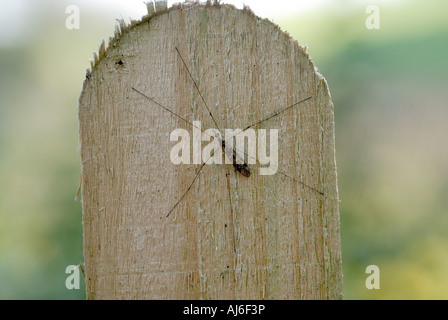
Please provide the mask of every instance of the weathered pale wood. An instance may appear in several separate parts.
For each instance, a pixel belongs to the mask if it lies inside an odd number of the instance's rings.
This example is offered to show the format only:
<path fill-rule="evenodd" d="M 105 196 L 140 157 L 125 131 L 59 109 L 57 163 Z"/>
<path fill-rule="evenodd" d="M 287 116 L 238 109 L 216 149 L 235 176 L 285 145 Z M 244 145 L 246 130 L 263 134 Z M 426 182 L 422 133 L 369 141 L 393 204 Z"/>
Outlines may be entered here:
<path fill-rule="evenodd" d="M 87 296 L 92 299 L 342 299 L 342 279 L 338 200 L 335 157 L 333 106 L 326 82 L 319 74 L 307 53 L 292 39 L 271 22 L 256 17 L 248 10 L 238 10 L 228 5 L 190 5 L 154 13 L 131 26 L 122 25 L 107 50 L 101 49 L 85 82 L 79 103 L 84 241 Z M 164 217 L 190 184 L 199 166 L 172 165 L 169 155 L 174 143 L 169 141 L 169 133 L 177 128 L 193 129 L 130 89 L 134 87 L 191 121 L 200 119 L 204 129 L 215 127 L 176 52 L 175 47 L 181 52 L 221 128 L 242 128 L 310 95 L 312 99 L 262 124 L 260 128 L 279 128 L 279 170 L 321 191 L 322 195 L 278 173 L 272 176 L 260 176 L 256 171 L 248 178 L 236 173 L 230 165 L 207 165 L 185 199 L 169 217 Z"/>

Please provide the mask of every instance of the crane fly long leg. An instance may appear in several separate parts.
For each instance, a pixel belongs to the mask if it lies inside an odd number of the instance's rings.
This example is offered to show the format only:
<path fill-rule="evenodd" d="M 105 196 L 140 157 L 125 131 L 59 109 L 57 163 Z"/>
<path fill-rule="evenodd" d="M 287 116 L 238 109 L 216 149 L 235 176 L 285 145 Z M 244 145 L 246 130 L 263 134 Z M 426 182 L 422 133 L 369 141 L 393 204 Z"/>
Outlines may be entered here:
<path fill-rule="evenodd" d="M 150 97 L 141 92 L 133 87 L 130 88 L 133 90 L 157 105 L 178 118 L 197 129 L 201 130 L 202 132 L 210 137 L 214 138 L 217 136 L 214 136 L 208 133 L 200 127 L 195 126 L 193 123 L 177 114 L 164 106 Z M 220 143 L 223 145 L 224 141 L 223 143 L 224 140 L 220 139 Z"/>
<path fill-rule="evenodd" d="M 180 203 L 183 200 L 190 190 L 199 176 L 200 173 L 204 167 L 206 163 L 207 162 L 204 162 L 199 169 L 195 176 L 193 180 L 185 192 L 182 196 L 176 203 L 166 216 L 167 217 L 171 214 Z"/>
<path fill-rule="evenodd" d="M 190 77 L 193 82 L 193 83 L 201 98 L 214 123 L 214 124 L 222 136 L 223 136 L 221 131 L 210 109 L 199 89 L 199 88 L 190 71 L 187 65 L 179 51 L 177 47 L 175 47 L 175 49 L 177 52 Z"/>
<path fill-rule="evenodd" d="M 245 128 L 240 132 L 236 134 L 231 137 L 232 138 L 238 135 L 252 127 L 260 124 L 275 117 L 288 110 L 298 105 L 299 104 L 304 102 L 312 98 L 314 96 L 310 96 L 297 102 L 281 110 L 276 112 L 272 115 L 266 118 L 256 122 L 250 125 Z"/>
<path fill-rule="evenodd" d="M 217 122 L 212 113 L 201 92 L 186 63 L 177 47 L 175 47 L 175 49 L 188 73 L 188 74 L 191 79 L 205 106 L 209 114 L 213 121 L 215 126 L 219 132 L 222 138 L 223 137 L 224 137 L 221 130 L 218 125 Z M 251 176 L 250 175 L 250 170 L 247 164 L 245 163 L 241 164 L 237 164 L 236 158 L 236 154 L 234 155 L 233 156 L 233 164 L 236 170 L 243 175 L 247 177 Z"/>
<path fill-rule="evenodd" d="M 132 90 L 133 90 L 149 100 L 171 114 L 185 122 L 200 130 L 208 136 L 213 137 L 213 136 L 205 132 L 203 129 L 196 126 L 192 123 L 164 106 L 150 97 L 141 92 L 133 87 L 132 86 Z M 255 123 L 245 128 L 244 130 L 229 138 L 226 140 L 230 140 L 239 134 L 253 126 L 257 125 L 270 119 L 295 106 L 305 101 L 309 100 L 312 96 L 304 99 L 280 111 L 269 117 Z M 312 190 L 322 195 L 324 195 L 323 193 L 315 188 L 310 186 L 279 170 L 277 172 L 286 177 L 291 179 Z M 191 188 L 195 181 L 197 177 L 196 176 L 187 191 L 178 202 L 172 209 L 167 216 L 172 212 L 186 195 Z M 253 157 L 244 152 L 241 152 L 248 157 L 257 160 Z M 208 160 L 202 164 L 199 173 L 205 164 Z"/>
<path fill-rule="evenodd" d="M 243 130 L 227 139 L 228 140 L 232 139 L 233 138 L 252 127 L 260 124 L 275 117 L 284 112 L 312 98 L 314 96 L 310 96 L 297 102 L 281 110 L 276 112 L 272 115 L 266 118 L 256 122 L 248 126 Z M 289 178 L 295 181 L 303 186 L 308 188 L 320 194 L 320 195 L 324 195 L 324 193 L 313 187 L 308 185 L 301 181 L 279 170 L 277 170 L 277 172 L 285 177 Z M 238 151 L 245 155 L 249 158 L 256 160 L 257 159 L 244 152 L 240 151 Z"/>
<path fill-rule="evenodd" d="M 191 125 L 196 128 L 200 130 L 204 133 L 210 136 L 212 135 L 207 134 L 203 129 L 196 126 L 191 122 L 172 111 L 150 97 L 141 92 L 133 87 L 130 88 L 144 97 L 148 99 L 155 104 L 162 108 L 166 111 L 170 113 L 176 117 Z"/>
<path fill-rule="evenodd" d="M 202 163 L 202 164 L 195 176 L 193 180 L 185 192 L 182 196 L 176 203 L 174 206 L 166 216 L 167 217 L 169 216 L 180 203 L 183 200 L 190 190 L 199 176 L 200 172 L 201 172 L 205 165 L 213 156 L 215 152 L 215 150 L 213 150 L 213 151 L 208 159 Z"/>
<path fill-rule="evenodd" d="M 277 173 L 279 173 L 284 176 L 293 180 L 300 184 L 321 195 L 324 196 L 324 193 L 315 188 L 310 186 L 295 178 L 282 172 L 278 170 L 277 169 Z"/>
<path fill-rule="evenodd" d="M 175 113 L 150 97 L 141 92 L 133 87 L 130 88 L 152 102 L 166 111 L 178 118 L 198 129 L 199 129 L 204 133 L 209 136 L 214 138 L 214 137 L 203 130 L 203 129 L 196 126 L 191 122 Z M 210 158 L 214 156 L 214 150 L 213 152 L 209 159 L 206 160 L 201 166 L 195 176 L 193 180 L 186 191 L 182 196 L 176 203 L 166 216 L 167 217 L 169 216 L 185 197 L 188 193 L 194 184 L 205 165 Z"/>

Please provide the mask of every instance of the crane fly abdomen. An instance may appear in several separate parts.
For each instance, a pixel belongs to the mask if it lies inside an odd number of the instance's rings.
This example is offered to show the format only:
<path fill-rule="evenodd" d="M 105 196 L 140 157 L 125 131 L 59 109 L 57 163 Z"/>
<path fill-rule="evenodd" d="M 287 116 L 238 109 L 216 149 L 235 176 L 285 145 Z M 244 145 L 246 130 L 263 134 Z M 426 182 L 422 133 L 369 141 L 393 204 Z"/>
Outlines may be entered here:
<path fill-rule="evenodd" d="M 240 164 L 235 163 L 235 159 L 233 165 L 234 166 L 236 170 L 244 176 L 247 177 L 249 177 L 251 173 L 249 168 L 247 164 L 246 163 Z"/>

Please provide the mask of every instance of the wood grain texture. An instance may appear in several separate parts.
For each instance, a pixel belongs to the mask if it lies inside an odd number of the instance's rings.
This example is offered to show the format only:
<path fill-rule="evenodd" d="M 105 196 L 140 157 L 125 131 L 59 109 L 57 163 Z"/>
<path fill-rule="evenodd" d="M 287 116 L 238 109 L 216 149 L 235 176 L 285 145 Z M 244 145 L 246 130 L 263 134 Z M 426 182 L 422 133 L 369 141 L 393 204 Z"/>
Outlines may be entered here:
<path fill-rule="evenodd" d="M 130 26 L 122 26 L 121 31 L 100 54 L 84 84 L 79 102 L 84 242 L 87 296 L 91 299 L 342 299 L 342 279 L 337 180 L 335 158 L 333 105 L 325 79 L 319 74 L 307 53 L 290 37 L 269 21 L 258 18 L 248 10 L 238 10 L 228 5 L 191 5 L 163 10 Z M 313 98 L 261 124 L 256 129 L 279 129 L 279 170 L 320 191 L 323 195 L 281 174 L 260 176 L 255 165 L 249 178 L 236 173 L 231 165 L 206 165 L 186 197 L 169 217 L 164 217 L 189 186 L 198 169 L 199 165 L 173 165 L 170 160 L 170 132 L 179 127 L 192 132 L 191 126 L 169 114 L 131 89 L 136 88 L 190 121 L 200 120 L 204 129 L 215 128 L 176 50 L 177 46 L 221 128 L 243 128 L 308 96 Z"/>

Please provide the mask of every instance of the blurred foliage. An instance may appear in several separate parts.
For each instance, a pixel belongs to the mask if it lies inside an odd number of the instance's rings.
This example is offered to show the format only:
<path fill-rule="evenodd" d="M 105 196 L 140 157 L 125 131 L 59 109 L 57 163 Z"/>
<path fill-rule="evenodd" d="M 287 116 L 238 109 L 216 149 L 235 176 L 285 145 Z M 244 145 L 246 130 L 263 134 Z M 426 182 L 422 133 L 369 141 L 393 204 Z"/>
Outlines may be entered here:
<path fill-rule="evenodd" d="M 342 2 L 309 15 L 300 15 L 275 21 L 308 49 L 320 71 L 328 80 L 335 107 L 337 158 L 339 186 L 345 299 L 447 299 L 448 276 L 445 271 L 448 260 L 448 199 L 448 149 L 444 140 L 448 135 L 447 83 L 448 23 L 445 17 L 448 4 L 434 0 L 401 2 L 393 6 L 380 4 L 381 30 L 365 29 L 365 8 L 352 1 Z M 69 31 L 65 27 L 67 1 L 39 4 L 29 2 L 27 9 L 39 18 L 19 22 L 29 24 L 30 31 L 25 40 L 14 45 L 0 47 L 0 299 L 85 299 L 84 288 L 69 291 L 65 287 L 65 267 L 83 262 L 82 245 L 81 205 L 73 199 L 78 187 L 80 170 L 78 144 L 77 101 L 91 54 L 98 46 L 101 39 L 112 35 L 116 14 L 103 8 L 81 8 L 81 29 Z M 367 290 L 365 286 L 365 268 L 370 264 L 379 265 L 381 273 L 381 290 Z"/>
<path fill-rule="evenodd" d="M 287 21 L 291 34 L 303 44 L 308 43 L 309 51 L 320 71 L 328 80 L 335 108 L 336 132 L 336 150 L 340 198 L 341 229 L 344 281 L 344 295 L 346 299 L 447 299 L 448 276 L 446 272 L 448 241 L 448 200 L 446 196 L 448 185 L 448 151 L 445 140 L 448 135 L 448 94 L 447 90 L 448 22 L 440 12 L 448 8 L 447 4 L 440 1 L 431 1 L 431 3 L 409 2 L 400 6 L 380 8 L 381 30 L 367 30 L 363 25 L 366 15 L 363 11 L 344 17 L 327 12 L 298 22 Z M 367 265 L 379 265 L 381 277 L 381 290 L 368 290 L 365 285 Z M 318 31 L 306 28 L 317 18 Z"/>

